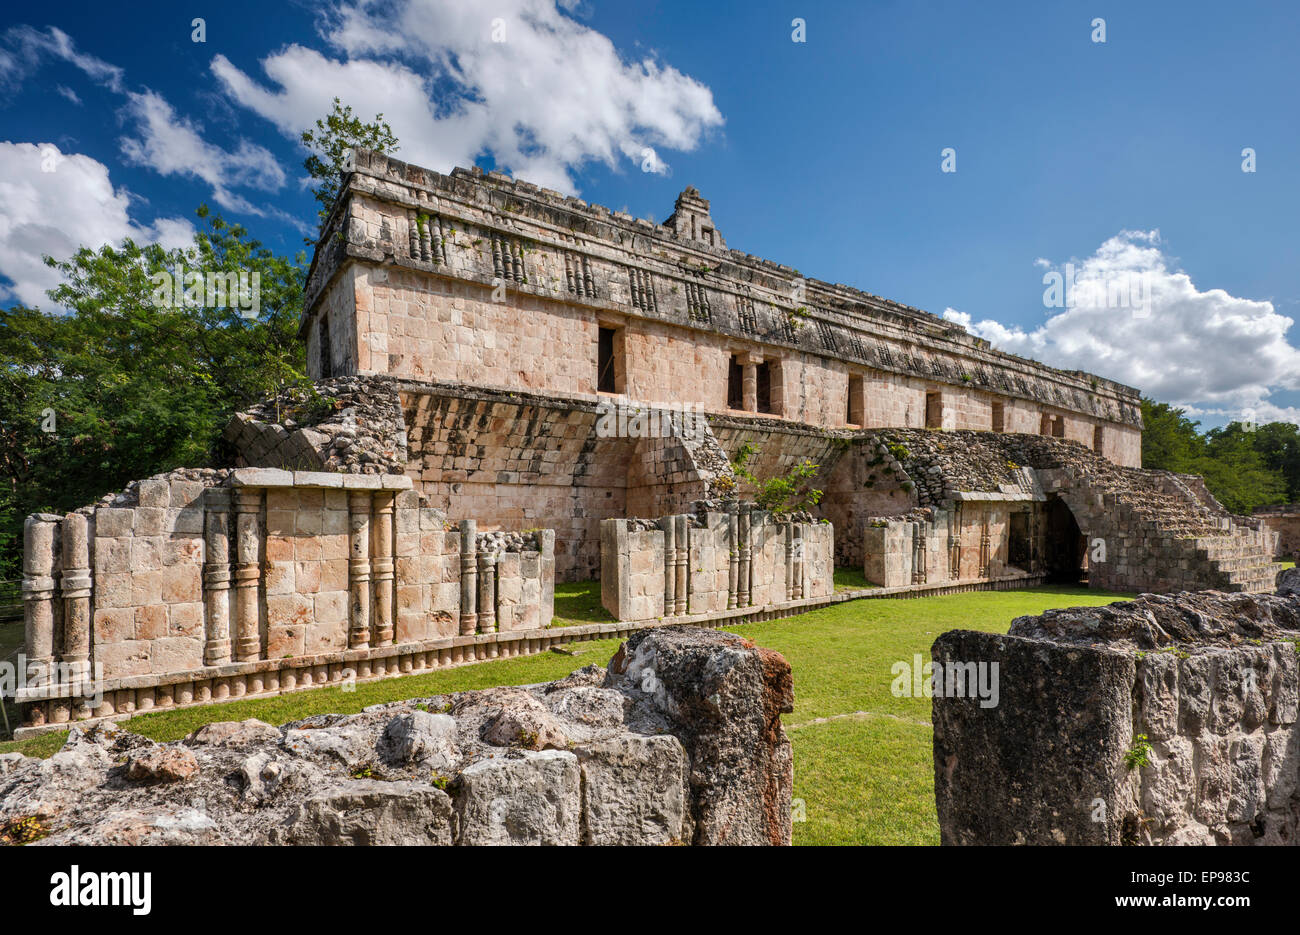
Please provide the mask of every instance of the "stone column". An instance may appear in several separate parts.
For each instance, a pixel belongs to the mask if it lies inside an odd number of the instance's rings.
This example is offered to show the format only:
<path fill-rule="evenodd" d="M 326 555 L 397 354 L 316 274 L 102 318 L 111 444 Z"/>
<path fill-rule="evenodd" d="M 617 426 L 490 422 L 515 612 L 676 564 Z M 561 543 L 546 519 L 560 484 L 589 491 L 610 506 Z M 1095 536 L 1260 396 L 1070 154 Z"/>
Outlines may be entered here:
<path fill-rule="evenodd" d="M 689 517 L 683 513 L 675 517 L 676 530 L 675 535 L 677 546 L 675 566 L 676 580 L 674 595 L 675 614 L 680 615 L 687 613 L 689 588 L 688 574 L 689 556 Z"/>
<path fill-rule="evenodd" d="M 926 565 L 927 549 L 924 523 L 916 522 L 912 524 L 913 538 L 913 567 L 912 584 L 925 584 L 927 579 Z"/>
<path fill-rule="evenodd" d="M 743 407 L 746 411 L 757 412 L 757 358 L 749 357 L 743 362 L 742 381 Z"/>
<path fill-rule="evenodd" d="M 1029 543 L 1029 570 L 1031 574 L 1039 574 L 1042 570 L 1042 544 L 1040 540 L 1041 530 L 1040 515 L 1036 504 L 1031 503 L 1028 515 Z"/>
<path fill-rule="evenodd" d="M 230 621 L 229 593 L 231 577 L 229 546 L 229 515 L 231 496 L 229 489 L 213 488 L 205 492 L 205 560 L 203 572 L 207 629 L 203 660 L 208 665 L 221 665 L 231 661 Z"/>
<path fill-rule="evenodd" d="M 62 526 L 62 562 L 61 586 L 64 602 L 64 619 L 63 646 L 60 661 L 70 666 L 71 680 L 74 684 L 89 676 L 91 629 L 90 611 L 91 578 L 87 516 L 79 513 L 70 513 L 65 516 Z"/>
<path fill-rule="evenodd" d="M 728 592 L 727 609 L 734 609 L 738 603 L 739 581 L 739 508 L 737 502 L 733 501 L 728 504 Z"/>
<path fill-rule="evenodd" d="M 539 569 L 541 580 L 540 615 L 539 626 L 549 627 L 554 617 L 555 545 L 555 533 L 553 529 L 541 529 L 536 534 L 540 551 L 540 565 Z"/>
<path fill-rule="evenodd" d="M 801 599 L 803 595 L 804 537 L 803 524 L 797 523 L 792 523 L 793 541 L 792 582 L 791 599 Z"/>
<path fill-rule="evenodd" d="M 478 603 L 477 628 L 479 632 L 487 633 L 496 632 L 497 624 L 495 607 L 496 595 L 496 568 L 498 557 L 494 552 L 481 552 L 478 556 Z"/>
<path fill-rule="evenodd" d="M 264 493 L 263 489 L 237 488 L 234 495 L 236 561 L 235 576 L 235 661 L 253 661 L 259 658 L 261 649 L 260 630 L 260 595 L 261 565 L 260 561 L 261 517 Z"/>
<path fill-rule="evenodd" d="M 467 519 L 460 522 L 461 541 L 460 548 L 460 583 L 461 589 L 459 630 L 461 635 L 471 635 L 475 632 L 477 624 L 477 563 L 476 559 L 477 545 L 476 521 Z"/>
<path fill-rule="evenodd" d="M 54 605 L 55 583 L 54 574 L 58 526 L 57 517 L 45 514 L 27 516 L 24 528 L 24 578 L 23 582 L 26 656 L 29 669 L 28 675 L 30 684 L 48 684 L 53 661 L 55 609 Z"/>
<path fill-rule="evenodd" d="M 394 638 L 394 580 L 393 535 L 395 494 L 389 490 L 375 493 L 374 503 L 373 556 L 374 598 L 374 631 L 372 644 L 376 646 L 390 645 Z"/>
<path fill-rule="evenodd" d="M 949 578 L 954 581 L 960 580 L 960 544 L 961 522 L 961 505 L 959 501 L 951 513 L 949 519 L 949 535 L 948 539 L 949 563 Z"/>
<path fill-rule="evenodd" d="M 738 517 L 739 533 L 738 580 L 737 607 L 748 607 L 751 603 L 751 533 L 752 503 L 742 503 Z"/>
<path fill-rule="evenodd" d="M 979 562 L 980 566 L 979 571 L 980 577 L 987 578 L 990 574 L 991 550 L 991 538 L 989 528 L 989 515 L 986 507 L 983 512 L 982 519 Z"/>
<path fill-rule="evenodd" d="M 370 528 L 371 491 L 355 490 L 349 493 L 349 572 L 350 594 L 349 629 L 349 648 L 368 648 L 370 644 L 371 599 Z"/>
<path fill-rule="evenodd" d="M 794 574 L 795 554 L 794 523 L 788 520 L 784 525 L 785 565 L 784 569 L 785 587 L 785 600 L 793 600 L 794 592 Z"/>
<path fill-rule="evenodd" d="M 658 524 L 663 533 L 664 539 L 663 559 L 664 569 L 664 581 L 663 610 L 664 616 L 671 616 L 675 614 L 676 554 L 675 517 L 669 516 L 660 519 Z"/>

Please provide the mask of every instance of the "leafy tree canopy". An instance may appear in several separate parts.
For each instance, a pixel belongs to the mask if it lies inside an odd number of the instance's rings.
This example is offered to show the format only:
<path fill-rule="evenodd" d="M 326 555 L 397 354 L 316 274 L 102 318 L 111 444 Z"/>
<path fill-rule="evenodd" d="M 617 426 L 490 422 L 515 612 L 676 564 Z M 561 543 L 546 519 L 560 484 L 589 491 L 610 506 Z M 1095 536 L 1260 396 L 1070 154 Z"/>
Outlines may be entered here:
<path fill-rule="evenodd" d="M 1145 428 L 1142 441 L 1142 462 L 1144 467 L 1205 476 L 1208 489 L 1224 506 L 1236 513 L 1248 513 L 1260 506 L 1300 500 L 1300 430 L 1295 424 L 1278 422 L 1255 427 L 1235 423 L 1201 433 L 1198 422 L 1187 418 L 1183 410 L 1143 398 L 1142 409 Z"/>
<path fill-rule="evenodd" d="M 32 512 L 74 510 L 131 481 L 179 466 L 208 464 L 222 428 L 234 411 L 306 378 L 303 350 L 296 336 L 303 295 L 305 257 L 278 257 L 203 205 L 196 212 L 205 223 L 189 247 L 170 249 L 128 241 L 94 250 L 84 247 L 66 262 L 46 261 L 65 275 L 65 282 L 49 294 L 68 313 L 54 314 L 19 306 L 0 311 L 0 468 L 6 481 L 0 488 L 0 577 L 16 577 L 24 516 Z M 207 304 L 213 296 L 208 281 L 237 284 L 242 273 L 248 293 L 215 293 L 223 305 Z M 195 286 L 186 304 L 186 275 Z"/>
<path fill-rule="evenodd" d="M 397 139 L 380 112 L 369 124 L 354 116 L 351 106 L 343 105 L 337 96 L 333 101 L 333 109 L 327 117 L 316 121 L 315 128 L 303 132 L 301 142 L 310 152 L 303 165 L 315 183 L 313 189 L 318 206 L 319 226 L 323 229 L 338 194 L 343 174 L 347 169 L 347 160 L 353 148 L 359 146 L 387 154 L 398 150 Z"/>

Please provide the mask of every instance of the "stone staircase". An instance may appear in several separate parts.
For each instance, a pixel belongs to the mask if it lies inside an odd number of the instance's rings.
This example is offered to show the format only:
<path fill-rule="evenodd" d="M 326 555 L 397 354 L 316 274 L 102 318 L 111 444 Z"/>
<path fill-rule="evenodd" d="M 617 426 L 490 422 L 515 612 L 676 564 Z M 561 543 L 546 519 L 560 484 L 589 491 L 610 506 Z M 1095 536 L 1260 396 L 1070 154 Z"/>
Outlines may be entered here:
<path fill-rule="evenodd" d="M 1059 495 L 1069 507 L 1085 536 L 1106 542 L 1107 562 L 1091 564 L 1088 575 L 1093 586 L 1114 590 L 1165 592 L 1208 589 L 1253 593 L 1272 592 L 1279 565 L 1273 562 L 1275 535 L 1254 518 L 1234 516 L 1213 498 L 1200 478 L 1116 465 L 1078 442 L 1037 435 L 959 431 L 879 430 L 867 433 L 873 442 L 899 452 L 908 477 L 917 480 L 918 506 L 936 506 L 955 492 L 1006 491 L 1023 485 L 1023 468 L 1032 468 L 1044 493 Z"/>
<path fill-rule="evenodd" d="M 1271 593 L 1281 565 L 1272 561 L 1274 533 L 1247 517 L 1235 517 L 1210 497 L 1197 496 L 1185 479 L 1171 473 L 1119 467 L 1094 456 L 1089 463 L 1074 462 L 1060 470 L 1065 483 L 1056 490 L 1069 502 L 1082 493 L 1102 509 L 1092 512 L 1091 531 L 1110 529 L 1120 546 L 1120 558 L 1130 569 L 1120 575 L 1142 577 L 1134 566 L 1145 565 L 1151 570 L 1149 590 L 1158 591 L 1214 589 L 1228 592 Z"/>

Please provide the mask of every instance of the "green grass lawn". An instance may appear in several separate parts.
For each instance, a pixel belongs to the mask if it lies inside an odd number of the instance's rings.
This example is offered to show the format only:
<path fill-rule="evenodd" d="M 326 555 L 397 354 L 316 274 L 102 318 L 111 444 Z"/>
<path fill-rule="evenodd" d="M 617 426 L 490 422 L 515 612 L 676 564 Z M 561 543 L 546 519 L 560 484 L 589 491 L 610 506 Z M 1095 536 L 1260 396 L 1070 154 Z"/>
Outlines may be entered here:
<path fill-rule="evenodd" d="M 785 655 L 794 672 L 795 710 L 784 718 L 795 756 L 796 844 L 938 844 L 938 830 L 934 802 L 929 698 L 895 698 L 890 691 L 892 664 L 920 655 L 928 661 L 930 644 L 941 633 L 954 628 L 1004 633 L 1014 617 L 1060 607 L 1104 604 L 1125 597 L 1081 588 L 1042 587 L 1019 591 L 978 592 L 914 599 L 855 600 L 795 617 L 728 628 Z M 286 695 L 138 716 L 123 726 L 159 741 L 179 739 L 205 722 L 256 717 L 274 724 L 318 713 L 356 711 L 371 704 L 469 689 L 552 680 L 593 662 L 604 665 L 617 648 L 618 640 L 569 644 L 577 656 L 547 653 L 362 684 L 351 693 L 334 686 Z M 570 623 L 590 622 L 599 609 L 599 583 L 557 584 L 557 618 Z M 32 755 L 49 755 L 60 747 L 66 735 L 61 733 L 0 745 L 0 752 L 17 749 Z"/>
<path fill-rule="evenodd" d="M 614 622 L 613 616 L 602 607 L 600 581 L 557 583 L 555 587 L 553 626 L 568 626 L 604 622 Z"/>
<path fill-rule="evenodd" d="M 849 567 L 838 567 L 834 569 L 833 578 L 835 591 L 875 588 L 880 586 L 867 580 L 861 568 Z"/>

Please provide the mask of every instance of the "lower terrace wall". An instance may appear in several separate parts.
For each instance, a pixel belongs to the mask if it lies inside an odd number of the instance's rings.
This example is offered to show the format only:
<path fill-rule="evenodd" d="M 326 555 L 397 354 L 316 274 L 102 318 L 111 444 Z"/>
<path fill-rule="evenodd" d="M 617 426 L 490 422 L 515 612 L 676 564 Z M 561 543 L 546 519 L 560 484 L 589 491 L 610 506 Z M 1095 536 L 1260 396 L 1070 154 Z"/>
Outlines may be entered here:
<path fill-rule="evenodd" d="M 603 606 L 620 621 L 640 621 L 782 603 L 793 600 L 824 597 L 833 593 L 833 526 L 807 517 L 778 517 L 744 502 L 725 512 L 713 511 L 667 516 L 657 520 L 609 519 L 601 523 L 601 593 Z"/>
<path fill-rule="evenodd" d="M 1252 516 L 1271 532 L 1277 535 L 1277 543 L 1274 550 L 1274 556 L 1280 560 L 1295 560 L 1300 557 L 1300 503 L 1282 506 L 1258 508 Z"/>
<path fill-rule="evenodd" d="M 406 476 L 243 468 L 229 471 L 183 470 L 137 482 L 123 494 L 65 516 L 38 514 L 28 518 L 25 531 L 26 686 L 16 693 L 29 727 L 117 715 L 151 707 L 200 703 L 330 681 L 398 674 L 393 646 L 409 648 L 452 637 L 535 631 L 549 626 L 553 613 L 554 533 L 479 535 L 472 519 L 449 528 L 443 511 L 425 507 Z"/>
<path fill-rule="evenodd" d="M 1007 635 L 959 630 L 943 634 L 932 647 L 935 792 L 943 844 L 1295 844 L 1300 838 L 1300 738 L 1296 715 L 1300 690 L 1300 578 L 1284 571 L 1278 595 L 1186 592 L 1015 619 Z"/>
<path fill-rule="evenodd" d="M 1046 570 L 1043 559 L 1047 551 L 1048 526 L 1043 520 L 1041 502 L 1002 502 L 958 501 L 952 509 L 919 511 L 908 517 L 881 517 L 866 524 L 862 547 L 864 576 L 870 583 L 888 588 L 916 585 L 972 583 L 1021 578 L 1026 586 L 1043 581 Z M 1011 564 L 1010 524 L 1012 513 L 1025 513 L 1030 545 L 1021 567 Z"/>

